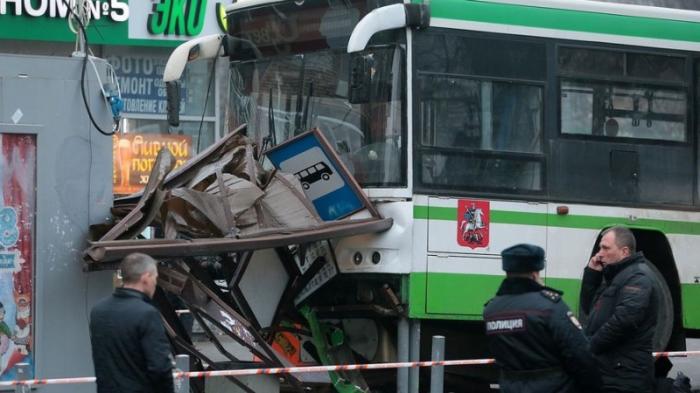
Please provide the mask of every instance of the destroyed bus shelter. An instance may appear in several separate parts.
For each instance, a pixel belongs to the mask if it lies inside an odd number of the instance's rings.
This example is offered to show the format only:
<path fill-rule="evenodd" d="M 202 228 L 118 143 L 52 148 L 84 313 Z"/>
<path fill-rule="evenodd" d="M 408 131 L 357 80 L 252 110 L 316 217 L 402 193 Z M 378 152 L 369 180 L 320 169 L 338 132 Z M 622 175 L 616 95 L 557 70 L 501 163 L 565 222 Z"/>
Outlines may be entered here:
<path fill-rule="evenodd" d="M 304 299 L 338 273 L 331 239 L 384 231 L 391 227 L 392 219 L 381 217 L 318 130 L 306 132 L 261 154 L 246 136 L 245 124 L 229 134 L 181 167 L 173 170 L 175 161 L 168 149 L 161 149 L 143 192 L 115 200 L 112 208 L 115 224 L 92 228 L 93 239 L 83 254 L 87 271 L 115 269 L 122 258 L 133 252 L 142 252 L 159 260 L 159 288 L 154 299 L 176 352 L 190 354 L 193 360 L 192 369 L 221 369 L 233 367 L 249 367 L 256 361 L 267 367 L 282 367 L 299 363 L 299 353 L 289 354 L 289 341 L 279 334 L 288 330 L 311 338 L 315 348 L 309 350 L 318 363 L 352 360 L 352 352 L 341 344 L 331 346 L 327 341 L 328 328 L 319 322 L 312 309 L 304 305 Z M 315 382 L 330 383 L 339 391 L 369 391 L 359 372 L 319 374 L 284 375 L 287 385 L 296 390 Z M 310 182 L 329 181 L 332 174 L 336 176 L 359 202 L 333 201 L 321 217 L 309 196 Z M 374 305 L 387 315 L 398 315 L 402 309 L 391 289 L 387 288 L 386 307 Z M 262 162 L 271 153 L 284 158 L 285 162 L 270 160 L 278 168 L 264 169 Z M 198 346 L 193 339 L 194 321 L 209 342 Z M 290 158 L 302 157 L 295 171 L 289 173 L 278 169 L 293 168 Z M 251 388 L 231 376 L 231 381 L 244 391 L 253 392 Z M 149 226 L 156 235 L 147 240 L 141 235 Z M 367 218 L 348 218 L 351 214 L 361 210 Z M 305 151 L 303 147 L 310 139 L 316 144 Z M 200 381 L 192 386 L 197 391 L 204 390 Z"/>

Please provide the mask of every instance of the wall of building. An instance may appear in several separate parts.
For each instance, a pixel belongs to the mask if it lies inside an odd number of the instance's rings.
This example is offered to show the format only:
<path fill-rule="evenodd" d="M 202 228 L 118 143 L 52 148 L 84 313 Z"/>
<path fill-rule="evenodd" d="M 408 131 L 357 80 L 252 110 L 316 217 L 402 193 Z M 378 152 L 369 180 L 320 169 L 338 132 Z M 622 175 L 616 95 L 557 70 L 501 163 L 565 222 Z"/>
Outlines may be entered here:
<path fill-rule="evenodd" d="M 35 376 L 44 378 L 93 375 L 88 329 L 89 310 L 96 301 L 112 292 L 112 272 L 83 273 L 81 255 L 87 241 L 89 225 L 102 223 L 110 217 L 109 210 L 112 204 L 112 161 L 102 159 L 111 156 L 112 138 L 99 134 L 88 118 L 80 92 L 81 60 L 77 58 L 0 55 L 0 135 L 21 134 L 34 141 L 36 160 L 30 155 L 12 164 L 7 164 L 10 154 L 4 150 L 1 173 L 4 180 L 19 168 L 17 162 L 27 164 L 31 176 L 31 165 L 35 162 L 35 187 L 23 189 L 28 200 L 35 196 L 35 211 L 24 211 L 17 226 L 31 236 L 24 238 L 20 232 L 20 241 L 30 239 L 19 253 L 24 262 L 14 272 L 0 271 L 0 279 L 5 289 L 10 285 L 18 284 L 17 272 L 30 268 L 33 287 L 30 318 L 21 318 L 17 295 L 7 299 L 5 320 L 12 329 L 29 322 L 31 334 L 26 361 L 32 362 Z M 111 115 L 97 87 L 95 73 L 88 67 L 86 86 L 93 115 L 103 129 L 111 129 Z M 49 392 L 92 392 L 94 385 L 43 387 L 38 390 Z M 10 206 L 20 213 L 32 203 Z M 96 61 L 97 68 L 104 75 L 104 62 Z M 3 194 L 14 192 L 6 181 Z M 11 369 L 0 380 L 13 376 Z M 4 252 L 15 250 L 9 246 Z M 7 352 L 2 360 L 7 361 Z"/>
<path fill-rule="evenodd" d="M 227 61 L 219 60 L 207 100 L 212 61 L 191 63 L 183 77 L 183 103 L 180 129 L 168 128 L 164 107 L 165 97 L 159 86 L 164 63 L 176 45 L 198 36 L 223 32 L 216 19 L 216 2 L 185 1 L 184 8 L 207 3 L 201 22 L 203 29 L 173 35 L 176 26 L 165 26 L 163 31 L 151 33 L 148 15 L 178 12 L 161 5 L 155 11 L 155 2 L 131 2 L 116 0 L 99 3 L 109 5 L 108 13 L 92 19 L 87 28 L 91 54 L 103 60 L 96 61 L 103 83 L 108 80 L 107 69 L 112 67 L 121 86 L 125 106 L 118 136 L 114 138 L 101 135 L 90 123 L 80 92 L 81 58 L 70 57 L 76 51 L 75 34 L 68 29 L 67 11 L 58 6 L 60 0 L 41 0 L 34 5 L 48 4 L 42 15 L 11 2 L 0 10 L 0 146 L 3 134 L 26 135 L 36 151 L 34 189 L 26 191 L 36 202 L 15 210 L 22 212 L 32 211 L 29 216 L 20 215 L 19 228 L 29 234 L 25 241 L 6 247 L 0 240 L 0 300 L 5 307 L 5 321 L 13 336 L 19 325 L 30 327 L 30 345 L 22 361 L 29 361 L 35 377 L 50 378 L 94 375 L 88 329 L 90 307 L 101 298 L 111 293 L 113 272 L 82 272 L 81 252 L 87 244 L 89 225 L 109 220 L 113 197 L 113 184 L 120 184 L 122 172 L 114 169 L 113 150 L 123 138 L 132 142 L 135 134 L 148 139 L 182 139 L 188 143 L 190 158 L 221 137 L 228 89 L 222 87 L 227 81 Z M 86 76 L 92 111 L 103 129 L 111 129 L 111 114 L 102 97 L 92 66 L 88 64 Z M 6 365 L 19 357 L 12 355 L 18 347 L 11 339 L 12 344 L 0 356 L 0 381 L 15 379 L 16 370 Z M 12 285 L 24 286 L 30 281 L 30 318 L 24 318 Z M 40 386 L 41 392 L 94 392 L 95 385 Z M 0 180 L 15 171 L 3 154 Z M 19 269 L 19 258 L 10 263 L 14 254 L 25 258 L 30 267 L 17 274 L 11 269 Z M 130 173 L 132 180 L 141 178 L 146 173 Z M 4 213 L 5 202 L 0 198 L 0 216 Z M 0 353 L 3 348 L 0 328 Z"/>

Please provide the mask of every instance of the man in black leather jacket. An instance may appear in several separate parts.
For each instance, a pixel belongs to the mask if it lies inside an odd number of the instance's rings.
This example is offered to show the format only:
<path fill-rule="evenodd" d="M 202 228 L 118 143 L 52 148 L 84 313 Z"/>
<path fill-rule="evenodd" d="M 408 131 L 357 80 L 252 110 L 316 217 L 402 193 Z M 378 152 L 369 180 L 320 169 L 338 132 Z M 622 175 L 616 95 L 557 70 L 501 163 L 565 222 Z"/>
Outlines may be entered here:
<path fill-rule="evenodd" d="M 593 393 L 600 391 L 601 379 L 595 360 L 588 350 L 588 343 L 579 323 L 561 298 L 561 292 L 542 285 L 539 273 L 544 267 L 544 252 L 542 248 L 527 244 L 518 244 L 502 251 L 503 270 L 508 272 L 495 297 L 487 303 L 484 312 L 486 333 L 490 340 L 491 351 L 501 369 L 499 382 L 501 393 Z"/>
<path fill-rule="evenodd" d="M 653 391 L 654 371 L 652 352 L 652 341 L 654 334 L 658 304 L 654 292 L 653 277 L 647 261 L 641 253 L 636 252 L 636 242 L 633 234 L 627 227 L 615 226 L 604 231 L 599 244 L 600 249 L 590 260 L 584 271 L 580 303 L 582 311 L 588 315 L 585 332 L 590 338 L 590 347 L 600 364 L 605 392 L 626 392 L 649 393 Z"/>
<path fill-rule="evenodd" d="M 90 316 L 90 329 L 93 360 L 95 368 L 98 393 L 173 393 L 172 360 L 170 345 L 165 333 L 159 312 L 150 302 L 156 290 L 157 270 L 156 262 L 150 257 L 144 254 L 134 253 L 125 257 L 120 266 L 123 283 L 122 287 L 116 289 L 113 295 L 100 301 L 92 310 Z"/>

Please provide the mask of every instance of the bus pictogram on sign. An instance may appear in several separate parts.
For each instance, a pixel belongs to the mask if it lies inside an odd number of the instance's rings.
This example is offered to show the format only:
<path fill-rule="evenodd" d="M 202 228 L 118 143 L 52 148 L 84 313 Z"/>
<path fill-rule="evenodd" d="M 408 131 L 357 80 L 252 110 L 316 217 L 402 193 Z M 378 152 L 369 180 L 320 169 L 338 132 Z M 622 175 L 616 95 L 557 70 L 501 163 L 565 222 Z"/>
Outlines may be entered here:
<path fill-rule="evenodd" d="M 321 161 L 314 164 L 302 170 L 295 173 L 294 174 L 300 182 L 303 188 L 307 191 L 310 187 L 310 185 L 320 180 L 328 181 L 333 172 L 330 168 L 326 163 Z"/>

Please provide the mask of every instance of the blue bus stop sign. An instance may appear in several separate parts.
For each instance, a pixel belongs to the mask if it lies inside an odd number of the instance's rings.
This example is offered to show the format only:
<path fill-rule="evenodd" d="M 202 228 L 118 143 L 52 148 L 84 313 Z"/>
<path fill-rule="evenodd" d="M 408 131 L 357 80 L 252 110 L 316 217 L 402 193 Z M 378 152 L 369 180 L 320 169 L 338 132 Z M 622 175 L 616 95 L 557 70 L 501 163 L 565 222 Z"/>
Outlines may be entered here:
<path fill-rule="evenodd" d="M 325 221 L 332 221 L 349 215 L 363 208 L 363 201 L 350 184 L 348 176 L 340 167 L 335 157 L 328 151 L 329 147 L 320 141 L 316 130 L 301 135 L 282 144 L 265 153 L 274 166 L 283 172 L 294 174 L 301 184 L 305 193 L 316 209 L 320 217 Z"/>

